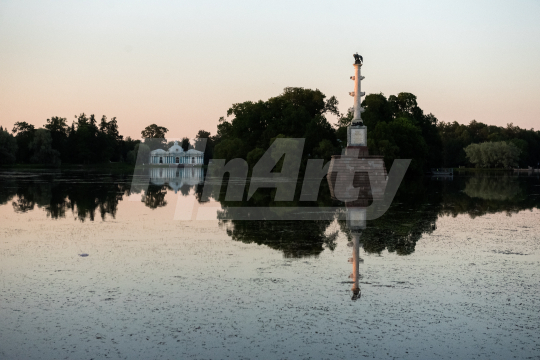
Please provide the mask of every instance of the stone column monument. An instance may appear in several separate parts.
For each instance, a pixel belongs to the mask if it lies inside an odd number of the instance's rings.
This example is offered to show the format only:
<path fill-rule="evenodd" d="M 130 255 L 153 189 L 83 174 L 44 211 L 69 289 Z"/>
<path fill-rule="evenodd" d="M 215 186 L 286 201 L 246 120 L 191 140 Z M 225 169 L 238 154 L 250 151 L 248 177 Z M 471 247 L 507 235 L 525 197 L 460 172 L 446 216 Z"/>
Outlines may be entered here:
<path fill-rule="evenodd" d="M 361 82 L 364 78 L 361 74 L 361 70 L 363 59 L 360 55 L 354 53 L 355 62 L 353 65 L 355 69 L 355 75 L 350 77 L 354 82 L 354 91 L 349 93 L 350 95 L 354 97 L 353 107 L 354 111 L 354 117 L 351 124 L 347 130 L 347 143 L 348 147 L 353 147 L 358 149 L 358 150 L 368 156 L 367 147 L 367 128 L 363 123 L 361 116 L 365 109 L 361 107 L 362 97 L 366 94 L 361 91 Z"/>
<path fill-rule="evenodd" d="M 353 294 L 352 299 L 356 300 L 360 298 L 359 278 L 359 264 L 362 260 L 359 255 L 359 251 L 362 246 L 360 239 L 362 231 L 366 226 L 366 210 L 372 201 L 382 200 L 384 196 L 384 189 L 386 188 L 387 174 L 382 155 L 369 155 L 368 146 L 367 128 L 363 123 L 361 115 L 364 111 L 361 105 L 361 98 L 366 94 L 361 89 L 361 82 L 364 78 L 361 74 L 361 68 L 363 64 L 363 57 L 354 53 L 355 63 L 353 64 L 356 74 L 350 78 L 354 80 L 354 91 L 349 94 L 354 97 L 354 117 L 347 129 L 347 145 L 342 154 L 333 156 L 328 170 L 327 177 L 332 197 L 345 203 L 347 211 L 346 216 L 347 226 L 351 232 L 353 252 L 351 260 L 353 264 L 353 272 L 350 276 L 353 280 L 352 290 Z"/>

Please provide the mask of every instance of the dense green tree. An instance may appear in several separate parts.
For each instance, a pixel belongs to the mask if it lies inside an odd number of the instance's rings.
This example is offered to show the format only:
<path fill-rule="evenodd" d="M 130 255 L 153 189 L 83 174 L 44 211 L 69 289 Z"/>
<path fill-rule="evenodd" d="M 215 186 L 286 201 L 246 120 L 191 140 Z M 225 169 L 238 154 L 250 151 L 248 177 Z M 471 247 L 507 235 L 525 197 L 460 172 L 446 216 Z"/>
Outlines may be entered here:
<path fill-rule="evenodd" d="M 0 126 L 0 164 L 11 164 L 15 163 L 16 159 L 18 144 L 17 146 L 17 141 L 14 136 Z"/>
<path fill-rule="evenodd" d="M 103 114 L 99 127 L 98 137 L 97 141 L 100 149 L 99 158 L 100 162 L 113 161 L 117 162 L 122 160 L 121 148 L 120 144 L 123 138 L 123 136 L 119 134 L 116 117 L 114 117 L 109 121 L 107 121 L 107 117 Z"/>
<path fill-rule="evenodd" d="M 144 143 L 152 150 L 165 147 L 167 143 L 165 136 L 168 131 L 168 129 L 164 127 L 155 124 L 151 124 L 144 129 L 141 134 L 144 139 Z"/>
<path fill-rule="evenodd" d="M 166 134 L 168 131 L 168 129 L 164 127 L 159 126 L 155 124 L 152 124 L 148 126 L 141 132 L 142 137 L 145 138 L 159 138 L 164 139 Z"/>
<path fill-rule="evenodd" d="M 217 136 L 211 136 L 211 133 L 204 130 L 199 130 L 197 134 L 193 145 L 195 149 L 200 151 L 204 151 L 204 164 L 208 164 L 209 160 L 214 157 L 214 151 L 215 145 L 217 141 Z M 204 149 L 202 145 L 204 140 L 205 144 Z"/>
<path fill-rule="evenodd" d="M 60 152 L 52 148 L 52 138 L 49 130 L 41 128 L 36 130 L 32 141 L 30 144 L 30 148 L 32 152 L 31 161 L 32 163 L 45 164 L 49 164 L 57 166 L 60 165 Z"/>
<path fill-rule="evenodd" d="M 93 114 L 88 117 L 85 113 L 81 113 L 77 118 L 76 127 L 76 137 L 75 135 L 76 142 L 75 146 L 76 157 L 74 160 L 79 163 L 91 163 L 98 162 L 99 159 L 96 158 L 96 154 L 101 155 L 99 149 L 97 141 L 96 141 L 99 130 L 97 126 L 97 122 Z"/>
<path fill-rule="evenodd" d="M 219 159 L 225 159 L 229 160 L 237 158 L 244 158 L 248 159 L 244 149 L 245 145 L 240 138 L 225 138 L 220 141 L 216 147 L 215 153 L 215 157 Z M 254 149 L 258 149 L 257 147 Z"/>
<path fill-rule="evenodd" d="M 120 140 L 120 145 L 121 161 L 125 161 L 129 162 L 128 158 L 128 154 L 135 149 L 135 146 L 140 143 L 140 140 L 135 140 L 128 136 L 125 140 L 121 141 Z"/>
<path fill-rule="evenodd" d="M 442 143 L 437 128 L 438 119 L 432 114 L 424 115 L 423 110 L 417 105 L 417 97 L 410 93 L 401 92 L 397 96 L 391 95 L 388 100 L 389 105 L 392 109 L 393 119 L 407 118 L 412 124 L 420 129 L 422 138 L 427 148 L 427 153 L 417 156 L 413 155 L 412 159 L 419 164 L 423 163 L 421 168 L 426 171 L 428 168 L 441 166 L 442 160 Z"/>
<path fill-rule="evenodd" d="M 67 155 L 70 150 L 66 149 L 69 130 L 69 126 L 67 124 L 67 119 L 65 118 L 55 116 L 47 120 L 47 124 L 43 125 L 45 129 L 49 130 L 51 136 L 52 142 L 51 146 L 53 150 L 57 150 L 62 156 L 62 161 L 67 161 L 68 157 Z"/>
<path fill-rule="evenodd" d="M 451 123 L 439 122 L 438 127 L 439 135 L 443 143 L 443 162 L 444 166 L 452 167 L 465 166 L 470 164 L 466 157 L 465 148 L 471 144 L 477 144 L 487 142 L 495 142 L 506 141 L 514 144 L 521 152 L 518 162 L 519 167 L 536 166 L 540 160 L 540 132 L 532 129 L 528 130 L 519 128 L 511 123 L 505 127 L 500 127 L 488 125 L 473 120 L 468 125 L 460 124 L 456 122 Z"/>
<path fill-rule="evenodd" d="M 221 117 L 214 152 L 214 157 L 230 160 L 237 157 L 247 159 L 250 152 L 250 159 L 256 158 L 262 150 L 267 150 L 273 139 L 280 135 L 291 138 L 305 138 L 304 159 L 320 156 L 321 151 L 315 151 L 323 140 L 327 140 L 334 149 L 333 153 L 339 153 L 339 144 L 335 135 L 335 131 L 325 117 L 327 113 L 337 114 L 337 101 L 334 96 L 327 100 L 325 95 L 321 91 L 301 88 L 285 88 L 282 94 L 264 101 L 238 103 L 233 105 L 227 112 L 228 117 L 234 117 L 229 122 Z"/>
<path fill-rule="evenodd" d="M 190 142 L 190 139 L 186 137 L 183 137 L 181 142 L 181 146 L 184 151 L 188 151 L 188 150 L 193 148 L 193 147 Z"/>
<path fill-rule="evenodd" d="M 26 122 L 16 122 L 12 130 L 17 144 L 16 162 L 23 163 L 34 162 L 48 164 L 57 164 L 61 161 L 65 163 L 95 163 L 127 161 L 129 154 L 141 140 L 134 140 L 129 137 L 125 139 L 119 132 L 118 122 L 115 116 L 108 121 L 106 115 L 102 116 L 99 124 L 94 114 L 89 116 L 82 112 L 69 127 L 66 118 L 55 116 L 47 119 L 44 128 L 40 130 L 39 139 L 34 139 L 37 131 L 34 126 Z M 167 130 L 165 128 L 157 127 L 161 131 Z M 156 140 L 161 145 L 161 138 Z"/>
<path fill-rule="evenodd" d="M 134 149 L 128 152 L 127 157 L 127 161 L 132 164 L 142 165 L 148 163 L 151 149 L 150 148 L 150 147 L 143 143 L 137 143 L 134 147 Z"/>
<path fill-rule="evenodd" d="M 437 120 L 432 114 L 424 115 L 423 111 L 418 106 L 415 95 L 408 93 L 400 93 L 396 96 L 392 95 L 387 100 L 383 93 L 367 95 L 361 105 L 365 110 L 362 116 L 364 124 L 368 129 L 368 147 L 371 155 L 384 155 L 386 166 L 390 167 L 394 159 L 401 158 L 408 158 L 413 159 L 408 173 L 420 174 L 431 167 L 440 166 L 441 160 L 442 145 L 437 128 Z M 352 121 L 354 116 L 352 107 L 345 115 L 341 115 L 338 120 L 336 134 L 340 140 L 343 147 L 346 146 L 347 127 Z"/>
<path fill-rule="evenodd" d="M 71 163 L 78 163 L 77 144 L 77 136 L 75 128 L 75 123 L 73 122 L 69 128 L 67 132 L 67 136 L 65 149 L 61 156 L 64 162 Z"/>
<path fill-rule="evenodd" d="M 428 165 L 427 161 L 429 149 L 422 135 L 421 129 L 413 123 L 411 119 L 405 117 L 401 117 L 387 123 L 383 122 L 377 124 L 371 132 L 371 136 L 368 140 L 368 145 L 370 149 L 371 153 L 384 155 L 385 162 L 388 169 L 390 168 L 394 159 L 413 159 L 409 168 L 409 172 L 413 174 L 422 174 Z"/>
<path fill-rule="evenodd" d="M 12 131 L 15 135 L 17 143 L 17 152 L 16 156 L 17 162 L 22 163 L 29 163 L 31 154 L 30 151 L 30 144 L 34 138 L 35 129 L 34 125 L 29 124 L 26 122 L 16 122 L 13 127 Z"/>
<path fill-rule="evenodd" d="M 479 144 L 471 144 L 465 148 L 465 152 L 470 163 L 474 164 L 478 167 L 482 167 L 486 168 L 497 167 L 509 168 L 518 165 L 519 156 L 521 151 L 517 146 L 510 142 L 509 143 L 502 141 L 500 142 L 486 142 Z"/>

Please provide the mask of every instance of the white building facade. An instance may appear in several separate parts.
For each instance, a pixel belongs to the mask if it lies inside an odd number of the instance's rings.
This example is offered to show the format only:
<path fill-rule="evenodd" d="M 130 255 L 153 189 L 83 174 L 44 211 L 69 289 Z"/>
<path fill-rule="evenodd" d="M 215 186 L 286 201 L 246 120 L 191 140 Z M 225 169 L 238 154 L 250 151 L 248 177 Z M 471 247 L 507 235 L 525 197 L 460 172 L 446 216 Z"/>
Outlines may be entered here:
<path fill-rule="evenodd" d="M 159 149 L 154 150 L 150 152 L 149 164 L 169 164 L 200 165 L 204 165 L 204 152 L 199 151 L 194 149 L 189 149 L 188 151 L 184 151 L 182 147 L 178 145 L 178 141 L 175 141 L 173 146 L 167 150 Z"/>

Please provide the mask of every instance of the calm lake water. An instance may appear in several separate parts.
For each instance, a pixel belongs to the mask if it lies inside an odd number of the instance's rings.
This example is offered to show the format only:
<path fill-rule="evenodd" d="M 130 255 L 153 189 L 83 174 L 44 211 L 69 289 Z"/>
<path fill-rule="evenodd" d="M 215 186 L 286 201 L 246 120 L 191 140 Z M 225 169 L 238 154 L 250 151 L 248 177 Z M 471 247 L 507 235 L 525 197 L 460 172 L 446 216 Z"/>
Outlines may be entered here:
<path fill-rule="evenodd" d="M 272 192 L 261 191 L 249 203 L 226 203 L 220 193 L 209 199 L 202 199 L 201 173 L 169 173 L 167 169 L 135 174 L 135 179 L 149 180 L 148 190 L 135 184 L 132 175 L 79 172 L 0 172 L 0 359 L 343 359 L 372 358 L 427 359 L 484 358 L 489 359 L 540 358 L 540 178 L 536 175 L 456 173 L 452 178 L 412 178 L 404 180 L 389 211 L 382 217 L 367 224 L 360 237 L 360 259 L 356 259 L 353 235 L 337 212 L 317 220 L 295 221 L 229 220 L 227 215 L 235 206 L 269 207 Z M 323 183 L 317 203 L 303 204 L 313 207 L 340 207 Z M 360 294 L 354 296 L 355 264 L 358 268 Z"/>

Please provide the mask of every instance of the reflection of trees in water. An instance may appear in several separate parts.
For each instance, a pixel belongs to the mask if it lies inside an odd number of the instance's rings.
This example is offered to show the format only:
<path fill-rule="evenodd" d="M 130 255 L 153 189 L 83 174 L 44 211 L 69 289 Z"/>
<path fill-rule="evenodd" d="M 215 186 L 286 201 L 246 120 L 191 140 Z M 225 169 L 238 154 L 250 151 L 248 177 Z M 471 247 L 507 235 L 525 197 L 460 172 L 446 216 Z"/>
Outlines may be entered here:
<path fill-rule="evenodd" d="M 10 201 L 16 195 L 17 187 L 17 183 L 13 178 L 9 177 L 4 177 L 0 178 L 0 205 L 4 205 Z"/>
<path fill-rule="evenodd" d="M 379 253 L 386 249 L 391 252 L 395 252 L 401 255 L 407 255 L 414 252 L 416 242 L 420 239 L 423 234 L 432 232 L 437 218 L 440 205 L 440 195 L 434 189 L 428 189 L 432 184 L 429 179 L 417 178 L 403 183 L 395 199 L 394 204 L 384 216 L 376 220 L 368 222 L 367 228 L 363 231 L 360 239 L 366 252 L 371 253 Z M 253 217 L 257 218 L 257 207 L 280 206 L 271 201 L 274 195 L 272 191 L 262 191 L 250 201 L 239 203 L 220 201 L 222 206 L 223 210 L 218 216 L 222 224 L 227 224 L 227 233 L 232 239 L 248 243 L 264 244 L 274 249 L 283 251 L 286 257 L 300 257 L 320 254 L 326 248 L 333 250 L 336 245 L 337 232 L 328 235 L 327 231 L 333 220 L 326 220 L 288 221 L 285 207 L 282 221 L 236 220 L 222 220 L 230 217 L 229 213 L 236 206 L 253 206 Z M 331 199 L 327 186 L 324 180 L 321 185 L 321 191 L 317 202 L 311 206 L 333 207 L 339 206 L 343 204 Z M 351 235 L 345 220 L 338 220 L 340 227 L 350 241 Z M 307 206 L 302 202 L 295 201 L 281 204 L 281 206 Z M 225 197 L 223 191 L 219 197 Z"/>
<path fill-rule="evenodd" d="M 433 231 L 438 216 L 465 214 L 474 217 L 490 213 L 504 212 L 511 214 L 528 209 L 540 208 L 540 189 L 537 177 L 519 177 L 478 174 L 473 177 L 455 176 L 453 181 L 435 181 L 428 178 L 409 178 L 402 183 L 394 201 L 387 213 L 377 220 L 369 221 L 360 239 L 366 252 L 377 253 L 387 250 L 402 255 L 411 254 L 422 235 Z M 212 198 L 218 198 L 224 210 L 218 214 L 218 219 L 232 239 L 248 243 L 263 244 L 283 252 L 288 257 L 316 256 L 326 248 L 334 250 L 337 233 L 328 234 L 332 220 L 287 221 L 287 207 L 317 206 L 332 207 L 341 205 L 330 198 L 326 182 L 322 180 L 320 194 L 317 202 L 292 202 L 276 203 L 272 201 L 275 190 L 260 188 L 248 202 L 224 202 L 225 183 L 220 194 L 212 194 Z M 65 173 L 36 175 L 9 176 L 4 174 L 0 178 L 0 205 L 10 203 L 16 212 L 26 212 L 40 207 L 53 219 L 64 217 L 69 210 L 81 221 L 87 219 L 94 220 L 97 212 L 104 220 L 107 215 L 115 217 L 118 205 L 131 186 L 131 177 L 123 175 L 96 175 L 80 173 L 74 174 Z M 235 206 L 251 206 L 255 217 L 257 207 L 282 207 L 284 221 L 236 220 L 226 220 Z M 150 185 L 147 190 L 133 188 L 131 193 L 143 193 L 144 204 L 152 209 L 167 206 L 166 195 L 169 189 L 167 185 Z M 195 185 L 195 198 L 202 202 L 203 185 Z M 345 235 L 351 237 L 344 221 L 338 222 Z M 179 189 L 184 197 L 189 193 L 192 186 L 186 186 Z M 296 193 L 300 194 L 300 181 Z"/>
<path fill-rule="evenodd" d="M 395 252 L 399 255 L 408 255 L 414 252 L 416 244 L 424 234 L 433 232 L 438 215 L 438 211 L 440 207 L 440 193 L 436 190 L 440 184 L 432 182 L 428 179 L 422 178 L 408 179 L 402 183 L 390 209 L 380 218 L 367 222 L 367 227 L 362 232 L 360 240 L 366 253 L 380 253 L 386 249 L 390 252 Z M 340 227 L 350 241 L 351 237 L 345 221 L 340 221 Z"/>
<path fill-rule="evenodd" d="M 479 176 L 471 177 L 467 182 L 463 192 L 471 198 L 479 198 L 485 200 L 493 200 L 500 201 L 511 200 L 523 194 L 523 189 L 521 189 L 520 185 L 515 179 L 508 175 L 503 176 Z"/>
<path fill-rule="evenodd" d="M 165 198 L 166 193 L 167 194 L 167 185 L 156 185 L 150 184 L 146 192 L 143 197 L 143 200 L 146 206 L 152 209 L 155 209 L 159 207 L 163 207 L 167 205 Z"/>
<path fill-rule="evenodd" d="M 47 215 L 54 219 L 65 217 L 69 209 L 79 220 L 83 221 L 88 218 L 93 221 L 97 211 L 104 220 L 107 214 L 114 218 L 116 214 L 118 203 L 127 192 L 129 187 L 128 182 L 124 176 L 106 177 L 87 174 L 79 174 L 75 177 L 66 178 L 66 174 L 59 174 L 22 177 L 14 181 L 2 181 L 3 187 L 8 184 L 14 191 L 8 196 L 4 191 L 2 199 L 4 203 L 13 199 L 12 203 L 13 209 L 17 212 L 26 212 L 32 210 L 36 207 L 44 209 Z"/>
<path fill-rule="evenodd" d="M 467 214 L 472 218 L 483 215 L 504 212 L 508 215 L 515 214 L 524 210 L 531 210 L 535 208 L 540 208 L 540 196 L 531 195 L 538 191 L 537 189 L 538 181 L 533 177 L 518 177 L 507 175 L 501 175 L 481 173 L 471 177 L 457 178 L 455 182 L 448 185 L 448 189 L 444 192 L 441 204 L 440 215 L 456 216 L 460 214 Z"/>
<path fill-rule="evenodd" d="M 93 221 L 97 213 L 103 220 L 108 215 L 115 218 L 119 202 L 123 200 L 124 195 L 131 193 L 143 193 L 143 203 L 151 209 L 167 206 L 166 195 L 167 191 L 172 189 L 166 185 L 149 185 L 145 192 L 144 186 L 136 185 L 130 192 L 131 184 L 131 176 L 125 175 L 105 175 L 82 173 L 63 173 L 59 172 L 55 174 L 27 174 L 16 177 L 5 176 L 0 178 L 0 205 L 5 204 L 11 201 L 15 212 L 27 212 L 39 208 L 44 210 L 48 216 L 54 219 L 65 217 L 69 210 L 81 221 L 88 219 Z M 194 186 L 200 194 L 202 186 L 184 185 L 179 189 L 181 194 L 187 196 Z M 142 176 L 138 172 L 136 176 Z"/>
<path fill-rule="evenodd" d="M 246 243 L 254 243 L 267 246 L 273 249 L 283 251 L 285 257 L 298 257 L 317 256 L 326 248 L 333 251 L 336 246 L 337 231 L 327 235 L 327 229 L 334 220 L 313 220 L 295 221 L 287 220 L 287 207 L 310 206 L 336 206 L 335 202 L 330 198 L 328 190 L 323 182 L 318 203 L 311 203 L 295 201 L 278 203 L 272 201 L 275 193 L 275 189 L 258 189 L 250 201 L 236 202 L 224 202 L 226 182 L 221 193 L 212 195 L 220 201 L 223 210 L 218 212 L 218 218 L 221 226 L 225 227 L 228 235 L 234 240 Z M 284 220 L 227 220 L 236 206 L 253 207 L 252 217 L 256 219 L 260 219 L 263 215 L 257 214 L 257 207 L 265 208 L 272 207 L 285 207 L 280 210 Z M 297 194 L 300 187 L 302 183 L 298 183 Z"/>
<path fill-rule="evenodd" d="M 453 181 L 435 181 L 428 178 L 408 178 L 402 184 L 391 207 L 383 217 L 369 222 L 361 237 L 366 252 L 377 253 L 386 250 L 402 255 L 411 254 L 415 250 L 415 245 L 423 235 L 431 233 L 435 228 L 438 217 L 442 215 L 456 216 L 460 214 L 467 214 L 472 217 L 493 213 L 505 212 L 509 215 L 520 211 L 540 208 L 540 196 L 530 196 L 536 192 L 534 185 L 538 185 L 538 181 L 533 177 L 518 178 L 507 175 L 496 175 L 481 173 L 471 177 L 465 177 L 455 176 Z"/>
<path fill-rule="evenodd" d="M 335 241 L 337 236 L 337 232 L 328 235 L 324 233 L 332 221 L 324 220 L 298 221 L 266 221 L 256 220 L 252 221 L 248 220 L 223 220 L 219 223 L 225 226 L 227 234 L 234 240 L 246 243 L 255 243 L 259 245 L 265 245 L 273 249 L 282 251 L 285 257 L 290 258 L 317 256 L 323 251 L 325 247 L 334 250 L 336 245 Z"/>
<path fill-rule="evenodd" d="M 34 209 L 35 206 L 45 209 L 47 216 L 51 216 L 53 218 L 64 217 L 65 215 L 66 202 L 64 198 L 59 199 L 57 198 L 58 194 L 55 190 L 50 182 L 40 181 L 26 182 L 18 186 L 16 194 L 17 196 L 11 204 L 16 212 L 26 212 Z"/>
<path fill-rule="evenodd" d="M 417 242 L 426 234 L 430 234 L 435 230 L 438 217 L 444 215 L 468 214 L 473 217 L 487 213 L 506 212 L 510 214 L 527 209 L 540 208 L 540 196 L 526 196 L 540 190 L 533 185 L 540 185 L 534 178 L 517 179 L 509 176 L 501 177 L 489 177 L 485 179 L 480 175 L 471 178 L 455 176 L 453 181 L 437 181 L 427 177 L 417 178 L 407 178 L 401 185 L 392 205 L 386 214 L 378 219 L 367 222 L 367 228 L 363 230 L 360 240 L 366 253 L 379 253 L 385 250 L 402 255 L 413 254 Z M 235 240 L 251 243 L 264 244 L 274 249 L 283 251 L 286 256 L 297 256 L 318 255 L 325 247 L 334 248 L 336 234 L 325 235 L 331 222 L 326 220 L 310 221 L 265 221 L 231 220 L 227 224 L 227 234 Z M 270 201 L 272 193 L 260 192 L 253 201 L 236 204 L 220 201 L 224 212 L 220 215 L 222 219 L 228 218 L 228 211 L 236 206 L 253 206 L 255 216 L 257 206 L 279 206 Z M 323 193 L 329 189 L 322 187 L 318 203 L 313 205 L 329 207 L 339 205 Z M 344 220 L 338 220 L 340 228 L 350 241 L 351 236 Z M 305 203 L 293 202 L 280 206 L 305 206 Z M 495 200 L 493 194 L 501 194 L 499 198 L 505 200 Z M 485 198 L 468 196 L 484 194 Z"/>
<path fill-rule="evenodd" d="M 191 188 L 192 188 L 195 186 L 183 185 L 179 190 L 183 197 L 184 196 L 188 196 L 190 192 Z M 173 189 L 169 187 L 169 189 L 170 189 L 172 190 Z"/>

